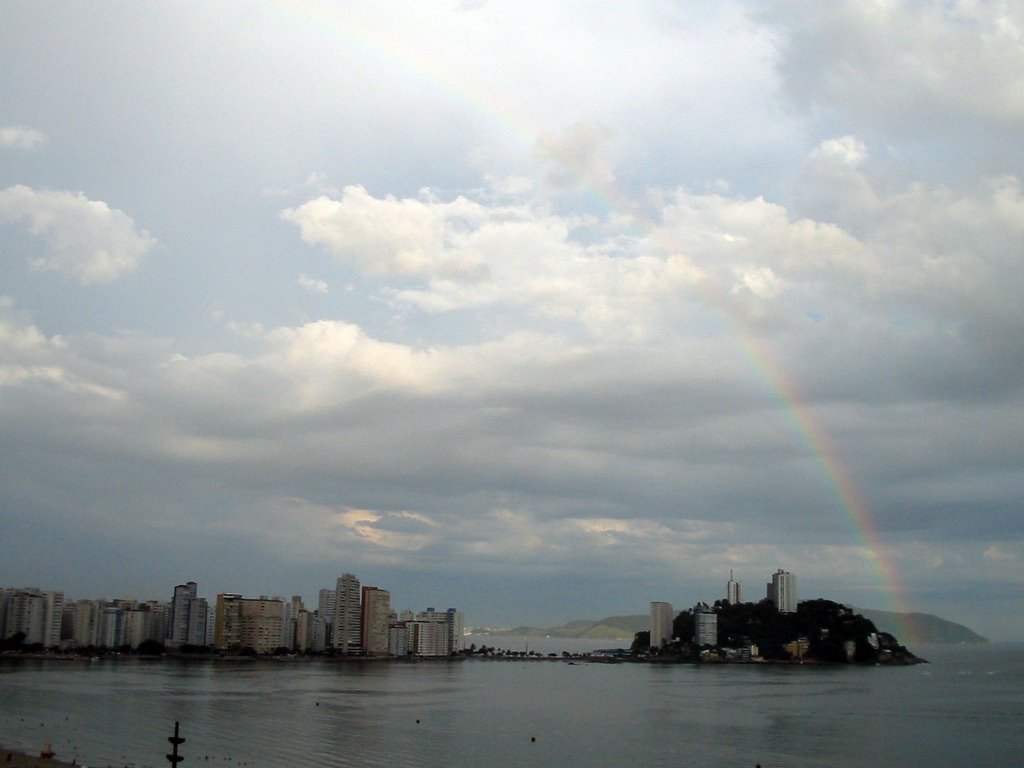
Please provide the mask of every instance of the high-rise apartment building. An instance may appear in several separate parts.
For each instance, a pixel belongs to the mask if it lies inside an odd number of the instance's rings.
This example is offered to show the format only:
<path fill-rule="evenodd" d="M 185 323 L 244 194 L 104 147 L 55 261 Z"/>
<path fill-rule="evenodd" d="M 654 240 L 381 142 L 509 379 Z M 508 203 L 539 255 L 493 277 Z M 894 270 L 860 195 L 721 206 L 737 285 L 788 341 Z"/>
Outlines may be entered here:
<path fill-rule="evenodd" d="M 94 600 L 78 600 L 75 605 L 75 615 L 72 639 L 75 647 L 82 647 L 99 646 L 99 614 L 102 609 L 102 601 Z"/>
<path fill-rule="evenodd" d="M 650 648 L 659 648 L 671 641 L 673 630 L 673 609 L 671 604 L 667 602 L 653 601 L 650 605 Z"/>
<path fill-rule="evenodd" d="M 395 620 L 389 624 L 389 633 L 388 652 L 390 656 L 403 657 L 408 655 L 410 651 L 409 628 L 407 622 Z"/>
<path fill-rule="evenodd" d="M 208 606 L 205 598 L 199 598 L 197 594 L 197 583 L 191 582 L 175 586 L 170 609 L 167 642 L 170 646 L 192 645 L 201 646 L 207 644 L 208 626 Z"/>
<path fill-rule="evenodd" d="M 772 581 L 767 585 L 768 599 L 772 601 L 779 613 L 792 613 L 797 611 L 796 579 L 795 575 L 779 568 L 772 577 Z"/>
<path fill-rule="evenodd" d="M 64 598 L 63 593 L 41 590 L 34 588 L 5 589 L 0 594 L 0 638 L 9 638 L 22 634 L 24 644 L 40 644 L 48 648 L 60 645 L 61 625 L 63 616 Z"/>
<path fill-rule="evenodd" d="M 113 604 L 105 604 L 100 612 L 99 617 L 99 647 L 117 648 L 125 644 L 124 634 L 125 630 L 125 611 Z"/>
<path fill-rule="evenodd" d="M 317 611 L 319 616 L 329 623 L 334 621 L 336 589 L 320 589 L 318 596 L 318 606 Z"/>
<path fill-rule="evenodd" d="M 372 655 L 383 655 L 388 653 L 388 632 L 390 608 L 390 591 L 371 586 L 363 586 L 361 592 L 361 645 L 365 653 Z"/>
<path fill-rule="evenodd" d="M 694 634 L 692 639 L 695 644 L 699 646 L 709 645 L 714 646 L 718 644 L 717 633 L 717 614 L 705 603 L 699 603 L 694 609 Z"/>
<path fill-rule="evenodd" d="M 315 613 L 309 621 L 309 650 L 316 652 L 324 652 L 330 645 L 330 625 L 325 619 Z"/>
<path fill-rule="evenodd" d="M 304 604 L 300 595 L 293 595 L 290 602 L 286 606 L 286 619 L 283 628 L 283 632 L 282 645 L 290 650 L 294 650 L 298 649 L 296 642 L 300 614 L 306 613 Z"/>
<path fill-rule="evenodd" d="M 241 594 L 223 593 L 217 596 L 214 648 L 220 651 L 250 649 L 259 654 L 271 653 L 280 646 L 284 606 L 283 599 L 263 596 L 256 598 L 244 598 Z"/>
<path fill-rule="evenodd" d="M 450 655 L 450 648 L 448 644 L 448 635 L 447 628 L 441 623 L 430 621 L 422 621 L 416 620 L 408 625 L 409 631 L 408 643 L 414 655 L 424 657 L 442 657 Z"/>
<path fill-rule="evenodd" d="M 337 579 L 335 593 L 333 631 L 333 647 L 343 655 L 355 654 L 361 652 L 361 610 L 360 603 L 361 593 L 359 580 L 354 574 L 346 573 Z"/>
<path fill-rule="evenodd" d="M 123 636 L 124 644 L 128 646 L 133 650 L 137 649 L 141 643 L 147 639 L 147 625 L 148 611 L 138 608 L 125 611 L 124 620 L 124 631 Z"/>
<path fill-rule="evenodd" d="M 450 607 L 446 612 L 448 619 L 447 623 L 449 629 L 450 647 L 451 653 L 457 653 L 462 651 L 464 646 L 464 618 L 462 612 Z"/>
<path fill-rule="evenodd" d="M 730 569 L 730 576 L 727 583 L 726 596 L 726 601 L 732 605 L 736 605 L 742 603 L 741 594 L 741 586 L 740 582 L 734 579 L 733 571 Z"/>
<path fill-rule="evenodd" d="M 407 653 L 419 656 L 448 656 L 461 650 L 463 645 L 463 614 L 452 607 L 441 613 L 431 607 L 416 614 L 413 621 L 392 621 L 389 631 L 389 652 L 393 655 L 403 655 Z"/>

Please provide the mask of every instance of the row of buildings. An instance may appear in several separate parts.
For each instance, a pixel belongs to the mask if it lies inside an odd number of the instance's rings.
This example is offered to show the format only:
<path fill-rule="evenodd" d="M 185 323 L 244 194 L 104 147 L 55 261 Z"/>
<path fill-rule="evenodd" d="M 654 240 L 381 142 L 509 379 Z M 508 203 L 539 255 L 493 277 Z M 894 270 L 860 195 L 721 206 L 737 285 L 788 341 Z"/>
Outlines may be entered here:
<path fill-rule="evenodd" d="M 148 641 L 172 649 L 209 647 L 222 653 L 328 652 L 340 655 L 403 656 L 447 656 L 463 649 L 463 616 L 458 610 L 393 611 L 389 591 L 373 586 L 362 586 L 355 575 L 347 573 L 338 578 L 334 588 L 320 589 L 317 606 L 307 606 L 298 594 L 288 600 L 275 596 L 246 597 L 236 593 L 219 593 L 213 606 L 199 594 L 195 581 L 175 586 L 171 601 L 101 600 L 65 600 L 63 593 L 30 588 L 0 589 L 0 640 L 19 638 L 23 644 L 65 649 L 84 648 L 128 648 L 135 650 Z"/>
<path fill-rule="evenodd" d="M 27 645 L 38 645 L 47 648 L 64 647 L 120 647 L 126 645 L 135 648 L 147 640 L 163 641 L 169 604 L 158 601 L 142 603 L 135 600 L 66 600 L 62 592 L 41 590 L 34 588 L 0 588 L 0 639 L 7 640 L 18 637 Z"/>
<path fill-rule="evenodd" d="M 774 604 L 779 613 L 795 613 L 797 608 L 796 576 L 789 572 L 779 568 L 766 585 L 766 599 Z M 673 640 L 673 624 L 675 616 L 671 603 L 658 601 L 650 603 L 650 644 L 652 648 L 662 647 Z M 717 645 L 717 615 L 712 607 L 702 601 L 693 608 L 694 630 L 691 641 L 698 646 Z M 734 578 L 732 570 L 726 586 L 725 601 L 734 605 L 742 602 L 742 594 L 741 583 Z"/>

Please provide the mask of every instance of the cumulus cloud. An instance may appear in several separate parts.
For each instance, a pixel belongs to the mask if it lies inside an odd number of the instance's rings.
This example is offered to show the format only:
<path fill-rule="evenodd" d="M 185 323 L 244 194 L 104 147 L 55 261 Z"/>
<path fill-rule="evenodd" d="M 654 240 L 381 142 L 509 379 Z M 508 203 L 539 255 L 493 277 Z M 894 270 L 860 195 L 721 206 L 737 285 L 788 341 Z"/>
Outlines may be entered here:
<path fill-rule="evenodd" d="M 44 133 L 36 129 L 23 126 L 0 126 L 0 148 L 8 148 L 31 149 L 45 142 L 46 138 Z"/>
<path fill-rule="evenodd" d="M 296 220 L 326 221 L 326 231 L 312 240 L 342 246 L 331 238 L 341 237 L 347 257 L 377 274 L 378 237 L 348 236 L 331 214 L 322 219 L 312 214 L 322 204 L 335 213 L 358 199 L 357 207 L 387 211 L 374 231 L 390 245 L 421 232 L 430 255 L 414 269 L 405 269 L 393 248 L 387 268 L 397 280 L 381 286 L 382 295 L 399 307 L 429 312 L 521 310 L 600 340 L 641 339 L 672 324 L 691 310 L 709 309 L 742 325 L 760 329 L 803 322 L 808 313 L 858 312 L 879 302 L 919 314 L 953 312 L 964 323 L 979 310 L 1001 307 L 1007 316 L 1016 316 L 1014 246 L 1024 234 L 1024 202 L 1016 177 L 994 178 L 967 195 L 939 186 L 911 182 L 904 189 L 878 188 L 863 166 L 869 153 L 863 140 L 849 135 L 825 140 L 809 154 L 791 208 L 765 199 L 693 192 L 679 187 L 652 199 L 656 214 L 630 239 L 622 239 L 613 221 L 555 214 L 544 206 L 467 199 L 376 199 L 356 187 L 341 202 L 322 199 L 285 214 Z M 425 267 L 464 262 L 472 253 L 473 277 Z"/>
<path fill-rule="evenodd" d="M 445 208 L 452 212 L 454 222 L 462 215 L 475 216 L 474 206 L 465 206 L 460 199 L 449 206 L 440 207 L 416 199 L 375 198 L 358 186 L 345 187 L 339 200 L 321 196 L 296 208 L 283 210 L 281 217 L 299 226 L 302 239 L 309 244 L 323 246 L 340 260 L 352 263 L 372 276 L 417 276 L 430 275 L 465 279 L 480 274 L 480 255 L 459 245 L 460 226 L 445 227 Z"/>
<path fill-rule="evenodd" d="M 47 243 L 49 254 L 29 260 L 32 268 L 56 271 L 86 284 L 110 282 L 135 269 L 143 257 L 157 242 L 121 210 L 110 208 L 105 202 L 90 200 L 82 194 L 63 191 L 37 191 L 22 184 L 0 190 L 0 223 L 22 224 L 31 235 L 43 238 Z"/>
<path fill-rule="evenodd" d="M 298 284 L 304 289 L 312 293 L 325 294 L 329 292 L 328 284 L 322 280 L 309 277 L 301 273 L 297 279 Z"/>
<path fill-rule="evenodd" d="M 59 335 L 47 336 L 22 312 L 18 312 L 11 297 L 0 296 L 0 389 L 17 390 L 30 393 L 39 386 L 47 393 L 71 393 L 120 401 L 125 394 L 118 388 L 90 379 L 87 373 L 75 370 L 82 367 L 70 350 L 66 341 Z"/>
<path fill-rule="evenodd" d="M 1018 315 L 1015 295 L 1024 285 L 1017 256 L 1024 233 L 1024 202 L 1018 177 L 1011 175 L 980 178 L 968 190 L 959 191 L 949 186 L 913 181 L 902 187 L 881 186 L 861 165 L 869 154 L 864 142 L 851 135 L 823 141 L 809 156 L 795 191 L 796 205 L 803 214 L 842 229 L 856 246 L 840 259 L 836 248 L 825 251 L 836 281 L 858 276 L 859 288 L 869 297 L 879 297 L 915 310 L 955 316 L 963 320 L 979 312 Z"/>

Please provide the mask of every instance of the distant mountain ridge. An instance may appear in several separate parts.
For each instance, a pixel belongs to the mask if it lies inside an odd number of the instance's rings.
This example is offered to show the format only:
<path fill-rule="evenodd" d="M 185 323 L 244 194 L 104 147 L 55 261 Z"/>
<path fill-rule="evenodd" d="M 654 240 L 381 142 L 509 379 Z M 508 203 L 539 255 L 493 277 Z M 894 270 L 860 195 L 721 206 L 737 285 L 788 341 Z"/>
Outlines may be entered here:
<path fill-rule="evenodd" d="M 930 614 L 918 613 L 898 613 L 872 609 L 864 609 L 851 606 L 852 610 L 872 621 L 879 630 L 895 635 L 905 644 L 911 641 L 924 644 L 942 644 L 985 643 L 989 640 L 963 625 L 949 621 Z M 900 635 L 907 626 L 913 627 L 915 637 L 906 639 Z"/>
<path fill-rule="evenodd" d="M 891 633 L 905 644 L 912 639 L 900 636 L 908 621 L 915 630 L 914 643 L 932 644 L 984 643 L 989 641 L 965 626 L 930 614 L 918 613 L 898 613 L 848 606 L 855 612 L 872 621 L 879 631 Z M 488 632 L 493 636 L 520 637 L 543 637 L 597 639 L 632 639 L 636 632 L 650 630 L 650 617 L 645 614 L 608 616 L 598 620 L 582 619 L 570 621 L 558 627 L 545 627 L 521 626 Z"/>
<path fill-rule="evenodd" d="M 613 616 L 597 620 L 574 620 L 560 626 L 546 628 L 527 626 L 520 626 L 499 630 L 491 630 L 489 634 L 499 636 L 528 637 L 548 637 L 594 639 L 632 639 L 636 632 L 649 629 L 650 618 L 645 613 L 635 615 Z"/>

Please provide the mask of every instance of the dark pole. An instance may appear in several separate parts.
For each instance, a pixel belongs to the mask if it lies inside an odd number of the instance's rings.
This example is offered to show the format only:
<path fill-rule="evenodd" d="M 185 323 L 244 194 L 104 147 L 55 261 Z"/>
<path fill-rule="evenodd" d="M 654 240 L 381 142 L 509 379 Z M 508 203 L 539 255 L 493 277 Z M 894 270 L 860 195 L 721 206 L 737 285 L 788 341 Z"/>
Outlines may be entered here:
<path fill-rule="evenodd" d="M 171 754 L 166 755 L 167 760 L 171 763 L 172 768 L 176 768 L 177 764 L 185 758 L 178 755 L 178 746 L 186 741 L 185 739 L 179 736 L 179 722 L 175 720 L 174 736 L 168 737 L 168 741 L 173 745 Z"/>

